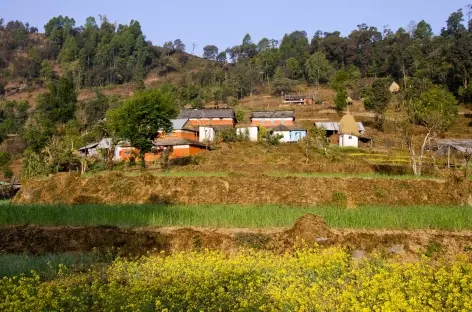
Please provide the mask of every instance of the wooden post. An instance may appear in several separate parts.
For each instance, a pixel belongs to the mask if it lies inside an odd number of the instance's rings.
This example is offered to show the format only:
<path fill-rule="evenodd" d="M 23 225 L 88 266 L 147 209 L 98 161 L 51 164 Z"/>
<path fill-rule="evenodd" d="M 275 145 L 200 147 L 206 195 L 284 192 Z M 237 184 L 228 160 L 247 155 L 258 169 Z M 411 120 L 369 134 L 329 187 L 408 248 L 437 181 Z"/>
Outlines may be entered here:
<path fill-rule="evenodd" d="M 450 146 L 448 146 L 448 168 L 450 168 L 450 160 L 451 150 Z"/>

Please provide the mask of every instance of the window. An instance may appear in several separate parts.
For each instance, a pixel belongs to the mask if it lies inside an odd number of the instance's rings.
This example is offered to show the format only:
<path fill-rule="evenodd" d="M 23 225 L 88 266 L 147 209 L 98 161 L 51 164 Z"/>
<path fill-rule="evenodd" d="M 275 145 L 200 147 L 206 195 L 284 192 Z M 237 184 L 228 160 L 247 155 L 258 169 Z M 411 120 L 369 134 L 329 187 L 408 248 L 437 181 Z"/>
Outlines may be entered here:
<path fill-rule="evenodd" d="M 347 137 L 350 139 L 352 139 L 352 136 Z"/>

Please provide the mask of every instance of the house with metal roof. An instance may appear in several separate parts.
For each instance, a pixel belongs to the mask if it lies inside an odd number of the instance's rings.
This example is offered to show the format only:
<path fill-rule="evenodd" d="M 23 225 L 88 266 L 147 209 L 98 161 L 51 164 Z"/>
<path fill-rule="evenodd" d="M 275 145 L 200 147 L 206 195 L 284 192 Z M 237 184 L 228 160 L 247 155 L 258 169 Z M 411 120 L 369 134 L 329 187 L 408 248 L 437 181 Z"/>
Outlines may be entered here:
<path fill-rule="evenodd" d="M 198 129 L 190 125 L 189 119 L 181 118 L 179 119 L 171 119 L 172 127 L 171 132 L 167 133 L 163 130 L 159 130 L 158 134 L 158 138 L 163 138 L 167 137 L 176 138 L 183 138 L 198 141 Z"/>
<path fill-rule="evenodd" d="M 281 142 L 296 142 L 301 140 L 306 137 L 307 133 L 307 130 L 301 127 L 293 125 L 278 125 L 270 130 L 271 135 L 280 135 L 281 137 L 280 143 Z"/>
<path fill-rule="evenodd" d="M 294 95 L 284 95 L 283 98 L 283 102 L 287 104 L 312 104 L 313 102 L 313 96 L 309 95 L 303 95 L 298 94 Z"/>
<path fill-rule="evenodd" d="M 237 121 L 234 109 L 183 109 L 180 113 L 177 119 L 187 119 L 189 125 L 196 127 L 200 126 L 217 127 L 221 129 L 226 128 L 224 129 L 232 128 L 236 125 Z"/>
<path fill-rule="evenodd" d="M 345 114 L 339 122 L 315 122 L 315 127 L 322 128 L 326 130 L 326 136 L 332 143 L 337 144 L 342 147 L 359 147 L 359 141 L 366 143 L 371 141 L 371 139 L 364 136 L 365 130 L 364 125 L 360 122 L 356 122 L 354 117 L 349 113 Z"/>
<path fill-rule="evenodd" d="M 255 111 L 257 112 L 252 112 L 250 117 L 252 126 L 256 126 L 273 127 L 280 125 L 293 125 L 295 120 L 294 111 Z"/>
<path fill-rule="evenodd" d="M 198 154 L 207 150 L 206 145 L 202 143 L 195 140 L 190 140 L 185 138 L 179 137 L 166 137 L 164 138 L 158 138 L 153 141 L 153 145 L 152 152 L 145 154 L 145 160 L 148 162 L 154 161 L 160 158 L 163 152 L 167 149 L 171 149 L 169 157 L 170 159 L 184 157 L 193 156 Z"/>

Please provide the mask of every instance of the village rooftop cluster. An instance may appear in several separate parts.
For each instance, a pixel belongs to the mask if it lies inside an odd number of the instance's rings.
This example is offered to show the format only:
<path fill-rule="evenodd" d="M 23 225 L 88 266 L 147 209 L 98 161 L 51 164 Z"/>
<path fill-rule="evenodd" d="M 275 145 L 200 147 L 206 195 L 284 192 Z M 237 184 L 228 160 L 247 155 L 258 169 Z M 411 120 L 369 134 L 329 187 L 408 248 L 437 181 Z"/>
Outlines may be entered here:
<path fill-rule="evenodd" d="M 219 139 L 219 133 L 233 129 L 237 135 L 249 141 L 256 142 L 260 140 L 260 133 L 262 128 L 271 136 L 278 136 L 281 143 L 291 143 L 303 140 L 307 135 L 307 129 L 295 123 L 296 118 L 293 110 L 259 111 L 252 112 L 250 118 L 250 124 L 239 124 L 234 109 L 183 109 L 177 118 L 172 120 L 172 130 L 169 134 L 162 130 L 157 133 L 153 145 L 152 153 L 145 153 L 145 162 L 151 162 L 160 158 L 163 152 L 171 147 L 169 159 L 192 156 L 208 150 L 210 145 Z M 341 147 L 359 147 L 359 142 L 369 143 L 371 139 L 365 136 L 365 128 L 361 122 L 356 122 L 353 116 L 348 112 L 339 122 L 315 122 L 314 127 L 326 129 L 326 139 L 332 143 L 337 144 Z M 83 157 L 98 157 L 100 149 L 112 149 L 112 138 L 105 138 L 100 141 L 81 147 L 78 151 Z M 115 147 L 113 160 L 118 161 L 127 161 L 140 152 L 127 142 L 121 141 Z"/>

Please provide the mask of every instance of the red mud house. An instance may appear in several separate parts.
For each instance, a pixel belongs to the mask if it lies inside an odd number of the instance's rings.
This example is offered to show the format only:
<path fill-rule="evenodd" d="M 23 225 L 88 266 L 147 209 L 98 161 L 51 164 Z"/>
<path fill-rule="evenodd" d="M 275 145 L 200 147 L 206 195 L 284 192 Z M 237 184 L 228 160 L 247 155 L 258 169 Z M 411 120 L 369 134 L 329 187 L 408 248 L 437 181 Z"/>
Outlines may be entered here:
<path fill-rule="evenodd" d="M 145 156 L 146 161 L 154 161 L 161 157 L 162 153 L 168 148 L 172 148 L 172 151 L 168 158 L 175 158 L 191 156 L 198 154 L 206 150 L 206 146 L 198 141 L 198 131 L 190 124 L 188 119 L 175 119 L 171 120 L 173 130 L 169 133 L 167 133 L 162 130 L 159 131 L 157 137 L 153 142 L 154 145 L 152 153 L 147 153 Z"/>
<path fill-rule="evenodd" d="M 188 119 L 188 124 L 195 127 L 202 126 L 214 126 L 219 127 L 234 128 L 237 122 L 235 115 L 234 109 L 184 109 L 179 113 L 178 119 Z"/>
<path fill-rule="evenodd" d="M 283 125 L 288 126 L 293 125 L 295 120 L 294 111 L 261 111 L 257 112 L 251 112 L 251 126 L 275 127 L 279 125 Z"/>
<path fill-rule="evenodd" d="M 180 119 L 188 119 L 188 125 L 198 129 L 198 140 L 201 142 L 214 140 L 216 132 L 234 128 L 237 123 L 235 113 L 233 109 L 187 109 L 181 111 L 178 117 Z"/>

